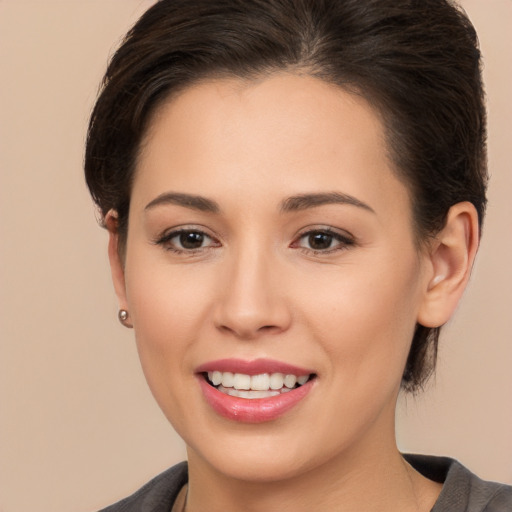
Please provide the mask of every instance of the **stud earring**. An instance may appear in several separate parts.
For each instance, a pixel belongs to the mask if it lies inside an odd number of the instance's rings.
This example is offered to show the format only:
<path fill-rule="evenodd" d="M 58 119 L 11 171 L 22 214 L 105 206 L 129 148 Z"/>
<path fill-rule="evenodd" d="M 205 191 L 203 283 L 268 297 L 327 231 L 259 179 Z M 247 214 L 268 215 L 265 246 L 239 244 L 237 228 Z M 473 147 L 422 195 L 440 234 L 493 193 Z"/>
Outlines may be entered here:
<path fill-rule="evenodd" d="M 128 322 L 129 315 L 128 311 L 124 309 L 120 309 L 118 313 L 118 318 L 121 324 L 126 327 L 129 328 L 133 328 L 132 324 Z"/>

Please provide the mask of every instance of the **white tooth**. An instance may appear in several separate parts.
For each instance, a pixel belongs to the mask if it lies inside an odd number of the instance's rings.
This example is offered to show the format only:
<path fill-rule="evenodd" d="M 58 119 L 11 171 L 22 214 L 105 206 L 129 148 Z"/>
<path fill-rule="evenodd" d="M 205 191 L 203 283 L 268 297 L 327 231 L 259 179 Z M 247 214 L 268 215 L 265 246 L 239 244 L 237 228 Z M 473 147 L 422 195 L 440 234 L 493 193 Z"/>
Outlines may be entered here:
<path fill-rule="evenodd" d="M 264 398 L 276 396 L 280 394 L 278 391 L 263 390 L 265 391 L 254 391 L 250 392 L 252 396 L 250 397 L 253 398 Z"/>
<path fill-rule="evenodd" d="M 269 375 L 265 373 L 266 374 L 261 374 L 252 376 L 251 378 L 251 382 L 250 386 L 252 390 L 268 390 L 270 386 L 270 379 Z"/>
<path fill-rule="evenodd" d="M 297 382 L 301 385 L 305 384 L 309 379 L 309 375 L 304 375 L 306 376 L 301 376 L 297 378 Z"/>
<path fill-rule="evenodd" d="M 222 374 L 222 386 L 228 388 L 233 387 L 234 381 L 234 377 L 233 373 L 229 372 L 225 372 L 223 373 Z"/>
<path fill-rule="evenodd" d="M 286 393 L 291 391 L 293 390 L 287 387 L 283 387 L 281 390 L 281 393 Z"/>
<path fill-rule="evenodd" d="M 222 372 L 218 371 L 212 371 L 210 377 L 210 371 L 209 374 L 209 378 L 212 383 L 216 386 L 220 384 L 223 380 L 223 376 Z"/>
<path fill-rule="evenodd" d="M 297 377 L 294 375 L 288 374 L 284 379 L 284 385 L 288 388 L 294 388 L 296 384 L 297 380 Z"/>
<path fill-rule="evenodd" d="M 239 391 L 240 397 L 250 399 L 257 399 L 266 398 L 279 395 L 280 394 L 278 391 L 274 391 L 264 390 L 256 391 L 250 390 L 252 391 Z"/>
<path fill-rule="evenodd" d="M 238 397 L 248 399 L 266 398 L 271 397 L 277 396 L 281 393 L 278 391 L 273 391 L 269 390 L 263 391 L 239 390 L 232 388 L 224 388 L 221 384 L 217 389 L 223 393 L 227 394 L 234 397 Z"/>
<path fill-rule="evenodd" d="M 234 381 L 233 386 L 235 389 L 242 390 L 249 390 L 251 386 L 251 378 L 249 375 L 237 373 L 234 376 Z"/>
<path fill-rule="evenodd" d="M 208 379 L 211 381 L 212 381 L 213 372 L 207 372 Z"/>
<path fill-rule="evenodd" d="M 270 375 L 270 388 L 273 390 L 278 390 L 282 388 L 284 383 L 284 375 L 280 373 L 274 373 Z"/>

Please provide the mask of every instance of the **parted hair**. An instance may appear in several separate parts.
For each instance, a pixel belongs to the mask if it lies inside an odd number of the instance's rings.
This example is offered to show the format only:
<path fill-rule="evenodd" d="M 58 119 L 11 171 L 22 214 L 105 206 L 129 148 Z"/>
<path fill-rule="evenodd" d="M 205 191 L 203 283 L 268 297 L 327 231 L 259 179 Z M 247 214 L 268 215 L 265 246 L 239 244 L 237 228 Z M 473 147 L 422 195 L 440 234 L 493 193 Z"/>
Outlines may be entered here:
<path fill-rule="evenodd" d="M 470 201 L 476 207 L 481 225 L 485 213 L 487 176 L 486 155 L 486 119 L 481 72 L 481 59 L 476 31 L 461 8 L 446 0 L 159 0 L 145 13 L 127 34 L 110 61 L 90 120 L 85 153 L 86 181 L 103 220 L 109 209 L 117 212 L 121 247 L 126 239 L 131 188 L 142 139 L 156 109 L 174 94 L 201 80 L 225 76 L 251 79 L 282 70 L 314 76 L 365 98 L 378 112 L 385 127 L 388 151 L 396 174 L 408 188 L 412 200 L 415 234 L 420 246 L 443 228 L 449 208 L 460 201 Z M 417 324 L 402 380 L 402 387 L 409 392 L 419 390 L 434 370 L 440 327 L 429 328 Z"/>

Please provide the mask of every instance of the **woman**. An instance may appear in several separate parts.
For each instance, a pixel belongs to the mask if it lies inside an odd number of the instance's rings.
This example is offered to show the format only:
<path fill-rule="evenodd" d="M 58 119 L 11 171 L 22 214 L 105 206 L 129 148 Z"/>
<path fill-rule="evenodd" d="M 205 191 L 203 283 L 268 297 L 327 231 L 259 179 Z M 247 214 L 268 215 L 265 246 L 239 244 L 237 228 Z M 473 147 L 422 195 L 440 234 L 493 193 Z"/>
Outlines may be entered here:
<path fill-rule="evenodd" d="M 163 0 L 151 8 L 132 29 L 111 62 L 91 120 L 85 162 L 87 181 L 110 235 L 109 254 L 122 324 L 134 328 L 143 370 L 158 404 L 187 445 L 188 461 L 167 471 L 129 498 L 106 510 L 201 510 L 499 511 L 512 507 L 512 490 L 505 486 L 482 482 L 454 460 L 401 455 L 396 447 L 394 427 L 395 404 L 400 388 L 417 392 L 433 370 L 440 327 L 450 318 L 466 286 L 477 249 L 486 200 L 485 117 L 476 33 L 464 14 L 444 0 L 329 0 Z"/>

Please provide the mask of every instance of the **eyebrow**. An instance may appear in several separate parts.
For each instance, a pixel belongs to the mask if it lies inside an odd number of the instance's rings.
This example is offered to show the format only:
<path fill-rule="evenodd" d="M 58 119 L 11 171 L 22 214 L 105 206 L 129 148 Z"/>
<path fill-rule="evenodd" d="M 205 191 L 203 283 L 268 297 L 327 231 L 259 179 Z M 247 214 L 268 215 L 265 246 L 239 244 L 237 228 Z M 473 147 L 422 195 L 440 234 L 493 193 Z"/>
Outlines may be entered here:
<path fill-rule="evenodd" d="M 285 213 L 298 211 L 330 204 L 341 204 L 354 206 L 376 213 L 369 205 L 350 195 L 338 192 L 326 192 L 322 193 L 301 194 L 287 198 L 281 204 L 281 212 Z M 145 211 L 161 205 L 172 204 L 203 212 L 219 214 L 221 210 L 217 202 L 202 196 L 183 193 L 167 192 L 158 196 L 145 206 Z"/>
<path fill-rule="evenodd" d="M 149 210 L 157 206 L 172 204 L 203 212 L 214 213 L 220 213 L 220 208 L 217 202 L 202 196 L 182 193 L 168 192 L 158 196 L 147 204 L 145 208 L 145 211 Z"/>
<path fill-rule="evenodd" d="M 290 197 L 283 201 L 281 205 L 281 212 L 294 212 L 330 204 L 342 204 L 354 206 L 364 209 L 373 213 L 376 213 L 369 205 L 350 195 L 337 192 L 329 192 L 325 193 L 321 193 L 303 194 Z"/>

